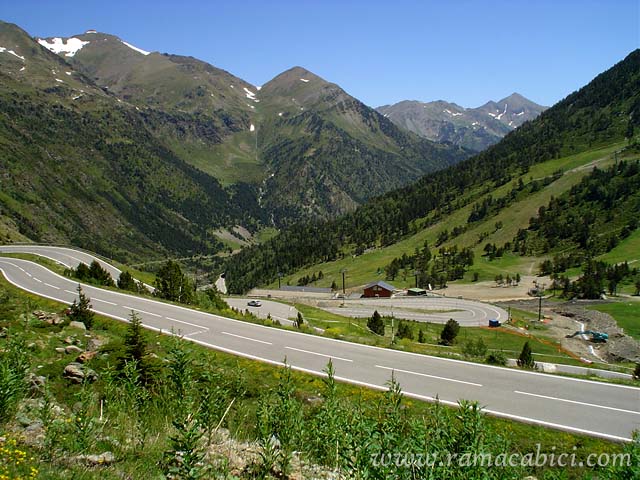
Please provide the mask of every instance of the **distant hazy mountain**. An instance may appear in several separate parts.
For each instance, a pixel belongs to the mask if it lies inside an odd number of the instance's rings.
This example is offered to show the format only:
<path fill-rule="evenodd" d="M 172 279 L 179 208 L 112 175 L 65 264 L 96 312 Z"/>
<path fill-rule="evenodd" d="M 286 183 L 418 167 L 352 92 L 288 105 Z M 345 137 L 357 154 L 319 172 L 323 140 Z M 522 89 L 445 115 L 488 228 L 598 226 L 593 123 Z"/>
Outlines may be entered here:
<path fill-rule="evenodd" d="M 491 101 L 477 108 L 467 108 L 440 100 L 426 103 L 415 101 L 405 101 L 377 108 L 378 111 L 398 125 L 432 141 L 450 143 L 479 152 L 496 143 L 508 133 L 524 123 L 537 117 L 546 107 L 536 104 L 517 93 L 513 94 L 497 102 Z"/>

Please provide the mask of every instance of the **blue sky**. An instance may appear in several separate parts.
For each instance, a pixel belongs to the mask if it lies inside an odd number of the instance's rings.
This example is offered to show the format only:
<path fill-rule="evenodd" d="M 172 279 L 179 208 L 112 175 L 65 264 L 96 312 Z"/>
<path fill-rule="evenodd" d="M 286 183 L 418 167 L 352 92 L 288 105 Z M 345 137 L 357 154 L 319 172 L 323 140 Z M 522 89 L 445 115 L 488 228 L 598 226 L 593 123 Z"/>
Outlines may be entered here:
<path fill-rule="evenodd" d="M 377 106 L 406 99 L 452 101 L 466 107 L 475 107 L 490 99 L 497 100 L 516 91 L 541 104 L 551 105 L 586 83 L 640 46 L 640 0 L 534 0 L 346 1 L 331 0 L 157 1 L 31 1 L 10 2 L 3 0 L 0 18 L 17 24 L 34 36 L 71 36 L 91 28 L 116 35 L 142 49 L 194 56 L 226 70 L 258 86 L 291 66 L 300 65 L 337 84 L 370 106 Z"/>

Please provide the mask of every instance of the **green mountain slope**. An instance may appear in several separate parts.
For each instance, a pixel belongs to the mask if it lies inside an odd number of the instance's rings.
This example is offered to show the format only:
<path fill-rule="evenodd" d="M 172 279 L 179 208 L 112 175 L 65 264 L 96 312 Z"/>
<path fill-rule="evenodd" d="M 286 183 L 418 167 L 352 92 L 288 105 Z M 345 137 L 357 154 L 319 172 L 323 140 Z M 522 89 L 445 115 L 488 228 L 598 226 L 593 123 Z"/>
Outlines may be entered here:
<path fill-rule="evenodd" d="M 402 131 L 390 122 L 347 94 L 336 85 L 331 84 L 303 69 L 296 67 L 278 76 L 259 89 L 224 71 L 193 58 L 166 54 L 141 52 L 116 37 L 101 33 L 88 33 L 65 39 L 41 39 L 42 44 L 67 56 L 65 46 L 81 43 L 82 47 L 69 59 L 74 66 L 121 99 L 138 107 L 143 113 L 148 128 L 179 157 L 227 185 L 249 184 L 261 190 L 260 206 L 267 210 L 277 226 L 305 217 L 328 218 L 353 209 L 367 199 L 415 180 L 424 174 L 454 163 L 468 156 L 467 152 L 454 147 L 438 145 Z"/>
<path fill-rule="evenodd" d="M 387 194 L 368 203 L 352 213 L 333 222 L 307 225 L 286 231 L 260 247 L 248 249 L 230 260 L 227 266 L 228 283 L 235 292 L 277 279 L 278 271 L 298 276 L 322 269 L 326 282 L 332 282 L 326 272 L 350 262 L 350 275 L 358 275 L 360 267 L 378 275 L 395 256 L 410 255 L 427 240 L 434 246 L 443 230 L 449 230 L 442 246 L 458 244 L 479 250 L 489 241 L 502 244 L 511 240 L 520 228 L 526 228 L 529 218 L 535 215 L 539 207 L 548 203 L 551 197 L 567 190 L 590 171 L 585 166 L 592 162 L 612 162 L 616 152 L 640 121 L 640 50 L 636 50 L 621 62 L 597 77 L 593 81 L 504 138 L 499 144 L 468 160 L 424 178 L 413 185 Z M 469 218 L 475 209 L 482 209 L 484 204 L 490 213 L 479 219 Z M 356 253 L 355 265 L 348 259 Z M 520 203 L 521 211 L 514 206 Z"/>
<path fill-rule="evenodd" d="M 265 182 L 263 196 L 264 204 L 272 208 L 277 216 L 286 218 L 329 217 L 349 211 L 370 198 L 406 184 L 429 172 L 449 166 L 468 155 L 461 149 L 435 144 L 400 129 L 381 115 L 349 95 L 339 87 L 300 67 L 294 67 L 265 84 L 256 96 L 260 103 L 255 107 L 258 113 L 256 126 L 261 159 L 273 175 Z"/>
<path fill-rule="evenodd" d="M 167 145 L 184 161 L 213 176 L 226 185 L 234 183 L 260 183 L 265 175 L 256 160 L 255 143 L 248 135 L 254 104 L 247 96 L 247 91 L 256 90 L 253 86 L 227 72 L 194 58 L 155 52 L 145 52 L 112 35 L 91 31 L 74 37 L 39 39 L 42 45 L 60 54 L 79 71 L 116 95 L 120 100 L 135 106 L 142 112 L 146 127 Z M 81 44 L 81 48 L 68 57 L 72 46 Z M 252 171 L 247 177 L 247 169 Z"/>
<path fill-rule="evenodd" d="M 0 52 L 0 160 L 3 174 L 0 180 L 0 214 L 4 224 L 17 226 L 19 235 L 38 241 L 73 243 L 123 260 L 169 253 L 184 254 L 222 247 L 206 232 L 211 229 L 239 224 L 250 226 L 262 215 L 250 193 L 241 189 L 224 189 L 216 180 L 187 164 L 149 131 L 146 118 L 133 106 L 104 91 L 82 73 L 37 43 L 16 26 L 0 22 L 0 46 L 20 56 Z"/>

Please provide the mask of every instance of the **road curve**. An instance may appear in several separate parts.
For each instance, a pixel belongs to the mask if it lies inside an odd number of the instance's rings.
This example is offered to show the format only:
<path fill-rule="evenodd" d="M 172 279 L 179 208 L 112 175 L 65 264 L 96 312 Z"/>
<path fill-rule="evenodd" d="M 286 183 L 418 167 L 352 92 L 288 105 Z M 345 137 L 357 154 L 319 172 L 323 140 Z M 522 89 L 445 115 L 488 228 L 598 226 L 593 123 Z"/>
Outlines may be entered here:
<path fill-rule="evenodd" d="M 262 306 L 258 307 L 248 305 L 249 301 L 254 300 L 247 297 L 229 297 L 224 299 L 228 305 L 241 311 L 247 310 L 260 318 L 266 319 L 269 315 L 273 320 L 277 320 L 284 325 L 293 325 L 294 323 L 291 319 L 295 318 L 298 313 L 297 309 L 289 305 L 269 300 L 260 300 Z"/>
<path fill-rule="evenodd" d="M 76 268 L 81 263 L 89 265 L 94 261 L 98 261 L 101 266 L 109 272 L 113 280 L 117 282 L 121 272 L 119 269 L 99 258 L 86 252 L 81 251 L 65 247 L 38 245 L 19 244 L 12 245 L 0 245 L 0 253 L 25 253 L 37 255 L 54 261 L 67 268 Z"/>
<path fill-rule="evenodd" d="M 424 400 L 440 399 L 445 404 L 454 405 L 461 399 L 477 400 L 489 414 L 574 432 L 620 441 L 630 440 L 633 431 L 640 428 L 640 389 L 623 385 L 616 385 L 427 356 L 368 346 L 247 323 L 131 295 L 83 285 L 84 292 L 90 297 L 96 312 L 125 322 L 132 310 L 138 313 L 147 328 L 168 332 L 172 329 L 192 341 L 210 348 L 281 366 L 285 356 L 291 368 L 320 376 L 330 357 L 334 363 L 337 380 L 383 390 L 393 371 L 407 396 Z M 70 304 L 76 297 L 76 282 L 56 274 L 42 266 L 25 260 L 0 257 L 0 269 L 9 282 L 32 293 Z"/>
<path fill-rule="evenodd" d="M 480 302 L 455 298 L 439 297 L 404 297 L 400 296 L 387 299 L 365 299 L 324 302 L 319 302 L 318 307 L 333 313 L 351 317 L 366 318 L 371 316 L 376 309 L 382 316 L 393 316 L 397 318 L 422 322 L 445 323 L 452 318 L 464 326 L 488 326 L 489 320 L 497 320 L 505 323 L 508 319 L 508 313 L 500 307 Z"/>

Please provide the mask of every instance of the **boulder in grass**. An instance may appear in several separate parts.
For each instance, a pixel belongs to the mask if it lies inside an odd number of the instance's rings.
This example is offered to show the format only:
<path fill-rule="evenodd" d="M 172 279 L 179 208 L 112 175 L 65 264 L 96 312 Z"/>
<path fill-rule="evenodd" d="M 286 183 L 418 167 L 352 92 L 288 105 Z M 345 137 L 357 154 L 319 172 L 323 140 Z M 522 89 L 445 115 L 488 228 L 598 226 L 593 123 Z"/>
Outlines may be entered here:
<path fill-rule="evenodd" d="M 96 356 L 97 352 L 95 351 L 86 351 L 82 353 L 76 358 L 76 362 L 84 364 L 85 363 L 91 360 Z"/>
<path fill-rule="evenodd" d="M 79 384 L 85 382 L 83 381 L 94 382 L 98 377 L 96 372 L 88 368 L 81 364 L 76 362 L 72 362 L 65 367 L 63 374 L 64 377 L 70 380 L 75 383 Z"/>
<path fill-rule="evenodd" d="M 111 452 L 105 452 L 100 454 L 94 455 L 80 455 L 73 458 L 80 463 L 83 463 L 89 466 L 106 466 L 111 464 L 115 462 L 115 455 Z"/>

